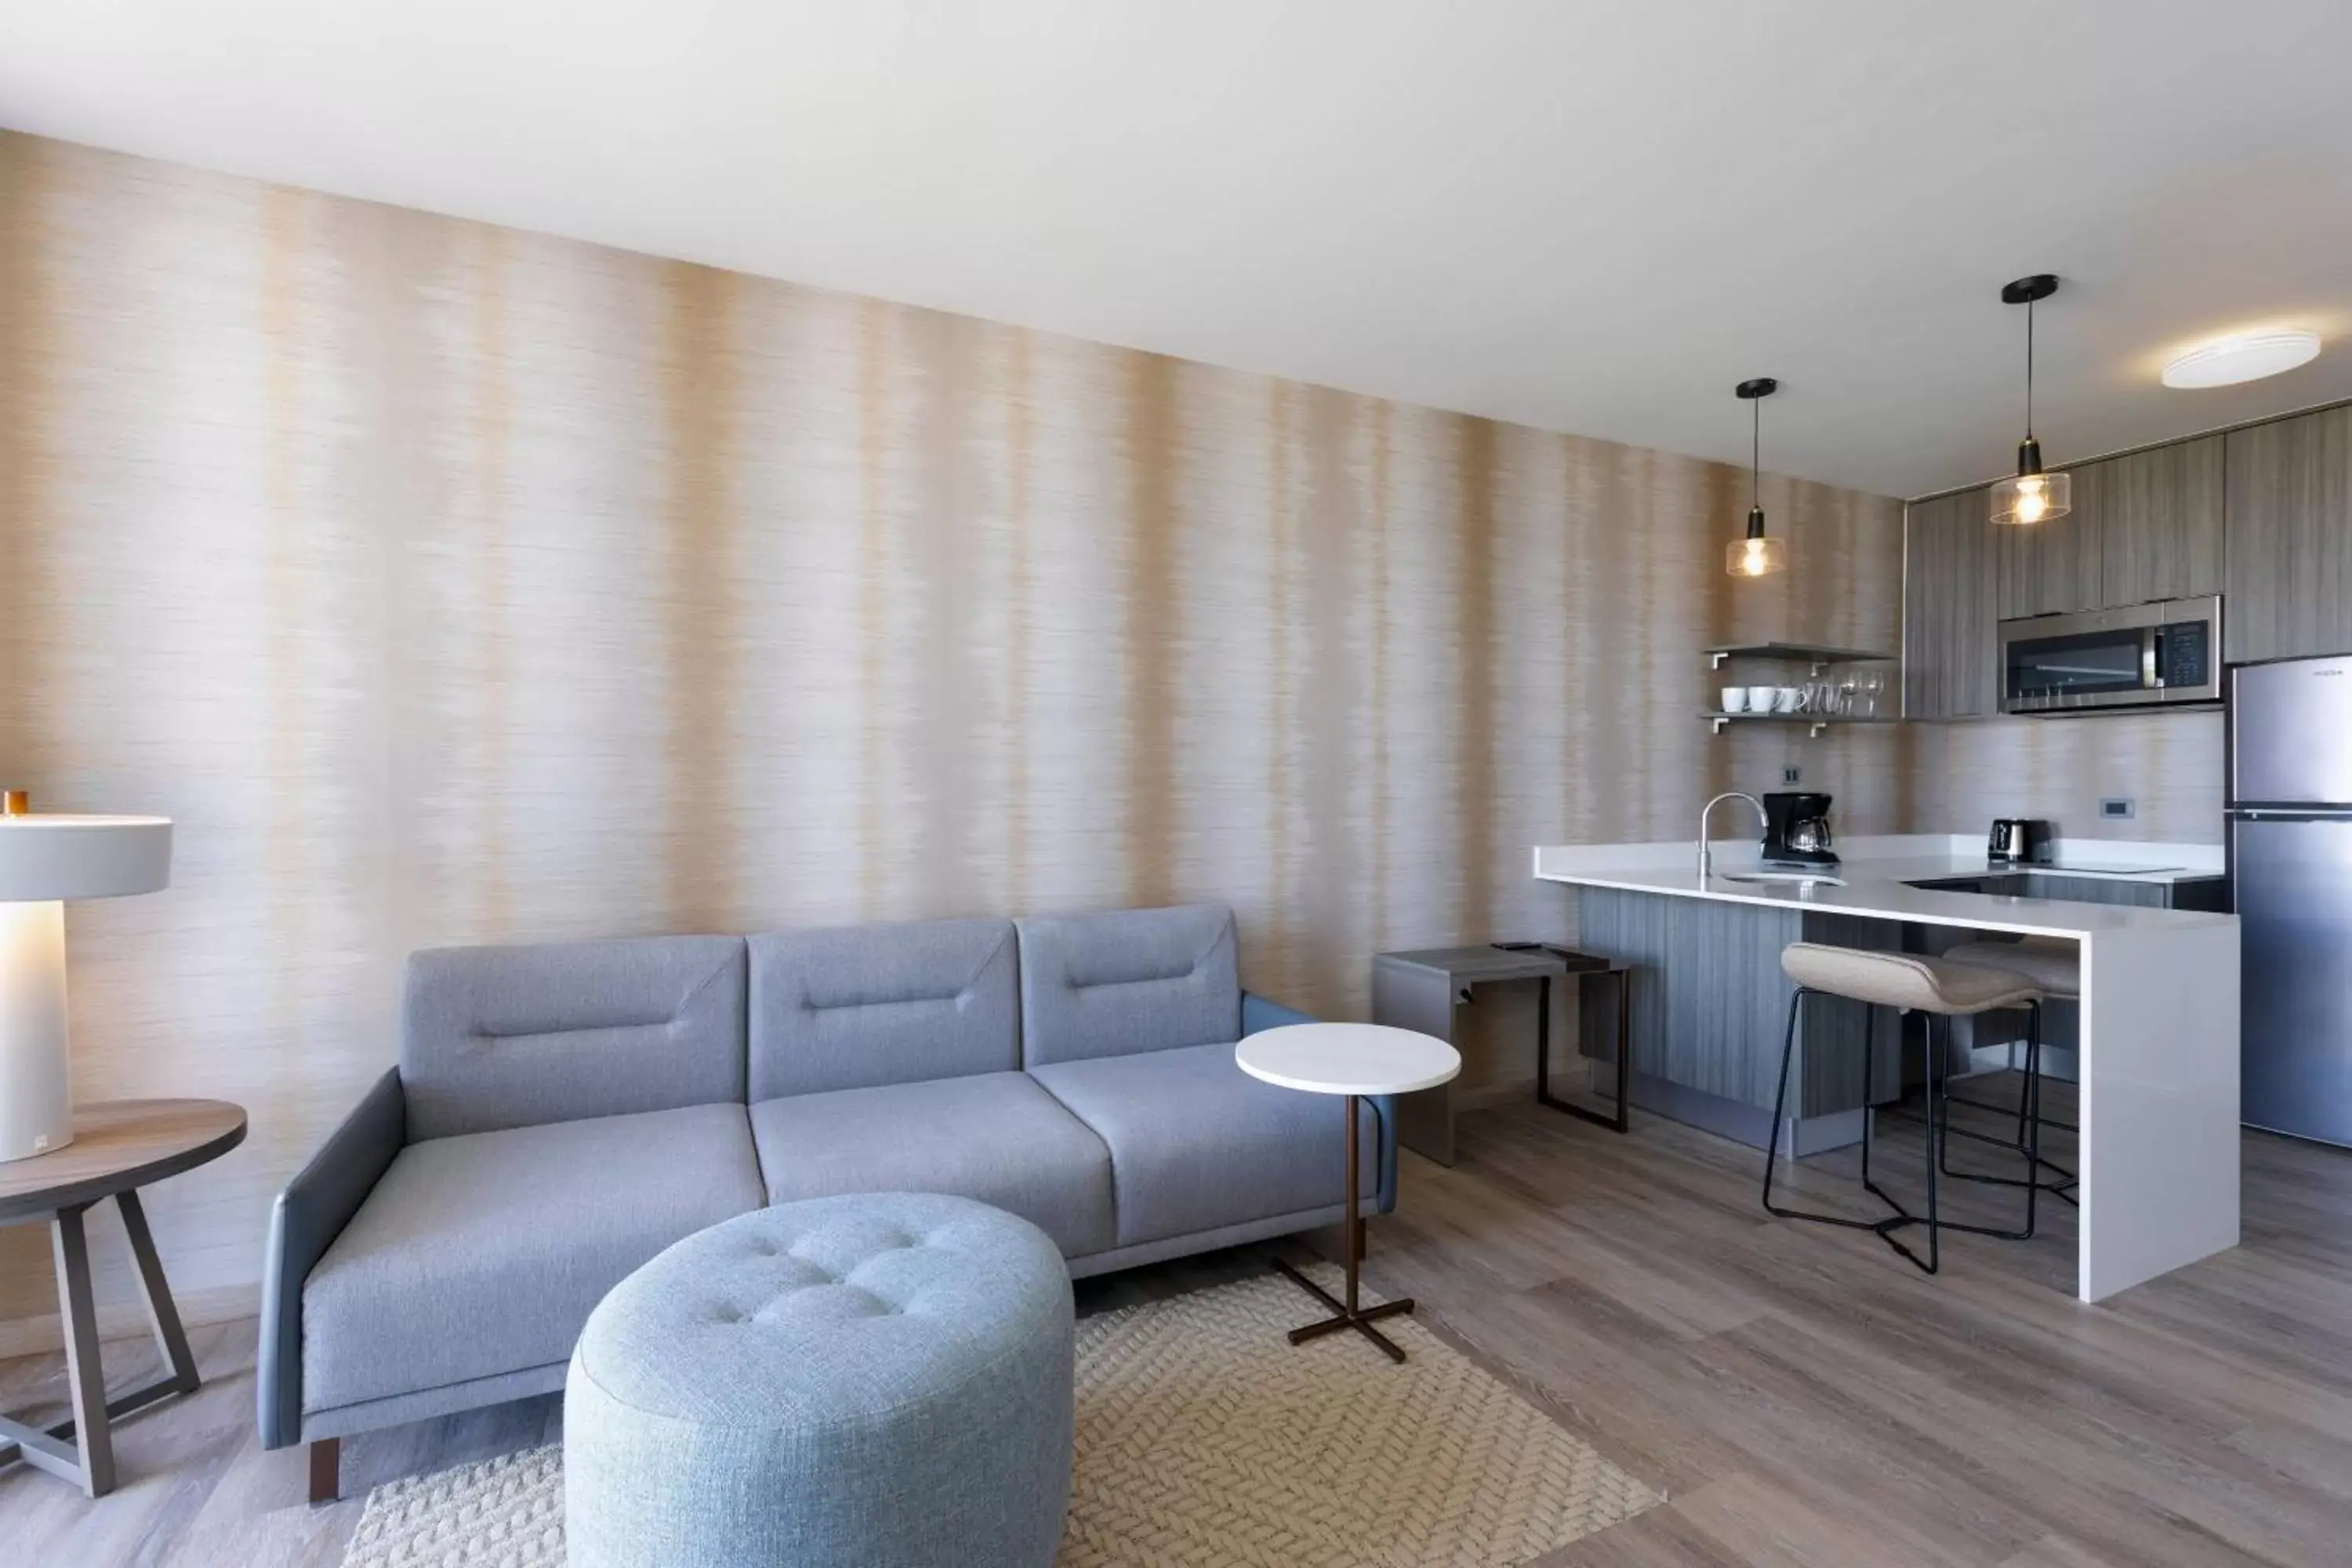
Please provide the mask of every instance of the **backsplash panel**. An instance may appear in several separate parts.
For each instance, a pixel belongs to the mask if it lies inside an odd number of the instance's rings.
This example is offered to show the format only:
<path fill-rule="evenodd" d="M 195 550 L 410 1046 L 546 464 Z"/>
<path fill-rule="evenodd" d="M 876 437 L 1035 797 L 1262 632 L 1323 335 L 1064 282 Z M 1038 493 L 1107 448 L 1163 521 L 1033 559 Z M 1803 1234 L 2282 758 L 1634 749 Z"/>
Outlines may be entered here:
<path fill-rule="evenodd" d="M 2213 844 L 2221 842 L 2224 788 L 2224 721 L 2218 710 L 2173 713 L 2119 713 L 2072 718 L 2017 718 L 1912 725 L 1923 776 L 1911 830 L 1936 832 L 1984 831 L 1995 816 L 2052 818 L 2061 837 Z M 2132 797 L 2137 814 L 2129 820 L 2108 820 L 2098 815 L 2101 797 Z"/>

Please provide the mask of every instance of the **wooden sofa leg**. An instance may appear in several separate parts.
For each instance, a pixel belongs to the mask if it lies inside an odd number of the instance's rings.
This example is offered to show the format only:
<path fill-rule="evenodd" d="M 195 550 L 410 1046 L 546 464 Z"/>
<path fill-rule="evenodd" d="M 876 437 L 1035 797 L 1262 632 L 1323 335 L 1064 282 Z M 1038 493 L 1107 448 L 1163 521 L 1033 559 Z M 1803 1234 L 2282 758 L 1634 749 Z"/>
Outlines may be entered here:
<path fill-rule="evenodd" d="M 309 1474 L 309 1502 L 313 1506 L 340 1500 L 340 1438 L 329 1437 L 312 1441 L 308 1445 Z"/>

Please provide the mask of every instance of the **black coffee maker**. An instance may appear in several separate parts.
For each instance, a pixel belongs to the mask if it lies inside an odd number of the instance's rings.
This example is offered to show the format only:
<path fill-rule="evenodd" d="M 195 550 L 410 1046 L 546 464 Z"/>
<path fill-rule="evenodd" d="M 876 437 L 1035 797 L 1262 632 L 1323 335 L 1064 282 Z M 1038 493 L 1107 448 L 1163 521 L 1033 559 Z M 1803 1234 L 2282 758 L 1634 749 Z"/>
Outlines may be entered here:
<path fill-rule="evenodd" d="M 1761 795 L 1766 822 L 1761 858 L 1767 866 L 1793 868 L 1833 868 L 1839 866 L 1829 820 L 1832 795 L 1819 793 L 1775 793 Z"/>

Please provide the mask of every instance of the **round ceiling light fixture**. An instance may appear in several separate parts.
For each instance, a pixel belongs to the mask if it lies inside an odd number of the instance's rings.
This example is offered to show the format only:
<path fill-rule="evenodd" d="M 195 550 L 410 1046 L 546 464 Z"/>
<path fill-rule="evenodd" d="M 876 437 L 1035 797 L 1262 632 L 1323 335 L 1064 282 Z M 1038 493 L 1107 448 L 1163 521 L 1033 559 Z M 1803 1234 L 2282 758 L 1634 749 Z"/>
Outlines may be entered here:
<path fill-rule="evenodd" d="M 2167 361 L 2160 376 L 2165 385 L 2181 390 L 2229 385 L 2261 379 L 2296 368 L 2317 357 L 2322 343 L 2317 332 L 2305 329 L 2278 329 L 2230 334 L 2207 341 Z"/>

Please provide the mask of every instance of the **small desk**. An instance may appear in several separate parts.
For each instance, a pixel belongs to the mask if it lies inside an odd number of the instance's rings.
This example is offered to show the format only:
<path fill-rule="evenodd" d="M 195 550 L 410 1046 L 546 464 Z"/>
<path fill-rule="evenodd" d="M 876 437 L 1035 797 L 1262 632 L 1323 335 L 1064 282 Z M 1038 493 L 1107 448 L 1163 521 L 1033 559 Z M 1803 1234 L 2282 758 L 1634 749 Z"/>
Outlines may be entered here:
<path fill-rule="evenodd" d="M 21 1458 L 34 1467 L 78 1482 L 92 1499 L 109 1493 L 116 1484 L 110 1428 L 112 1421 L 169 1396 L 194 1392 L 201 1384 L 136 1189 L 215 1159 L 244 1141 L 247 1121 L 242 1107 L 213 1100 L 151 1100 L 84 1103 L 75 1108 L 73 1142 L 52 1152 L 0 1164 L 0 1225 L 45 1220 L 51 1226 L 73 1415 L 45 1429 L 0 1415 L 0 1465 Z M 110 1196 L 115 1201 L 130 1240 L 154 1341 L 170 1373 L 160 1380 L 111 1400 L 106 1398 L 83 1214 Z"/>
<path fill-rule="evenodd" d="M 1412 1029 L 1454 1044 L 1457 1012 L 1480 984 L 1532 979 L 1538 983 L 1537 1037 L 1537 1099 L 1545 1105 L 1623 1133 L 1628 1131 L 1630 986 L 1627 966 L 1609 959 L 1551 944 L 1483 945 L 1379 953 L 1374 958 L 1372 1014 L 1376 1022 Z M 1550 1087 L 1549 1026 L 1552 981 L 1571 974 L 1580 980 L 1591 974 L 1608 974 L 1615 980 L 1614 1035 L 1615 1108 L 1613 1116 L 1554 1096 Z M 1447 1166 L 1454 1163 L 1454 1091 L 1451 1084 L 1399 1100 L 1399 1140 L 1406 1146 Z"/>

